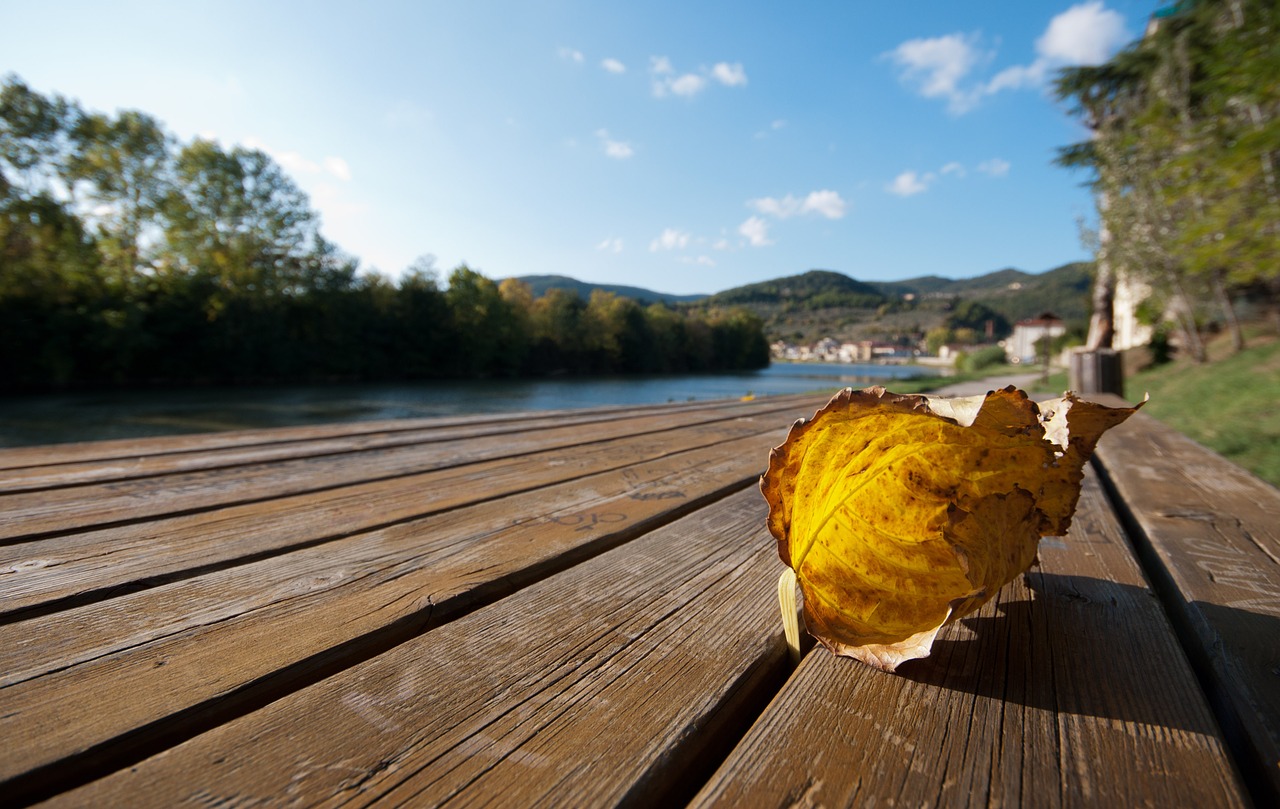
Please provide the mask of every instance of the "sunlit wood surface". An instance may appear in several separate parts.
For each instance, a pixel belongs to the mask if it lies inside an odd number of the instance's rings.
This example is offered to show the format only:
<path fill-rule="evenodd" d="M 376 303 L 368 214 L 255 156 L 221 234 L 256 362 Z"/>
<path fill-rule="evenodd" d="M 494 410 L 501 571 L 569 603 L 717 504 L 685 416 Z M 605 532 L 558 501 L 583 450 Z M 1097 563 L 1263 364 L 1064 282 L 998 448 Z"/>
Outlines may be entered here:
<path fill-rule="evenodd" d="M 755 482 L 792 421 L 813 414 L 822 396 L 298 428 L 0 451 L 0 805 L 135 806 L 407 803 L 411 805 L 1034 806 L 1243 806 L 1280 799 L 1280 571 L 1280 494 L 1149 419 L 1137 417 L 1104 438 L 1069 535 L 1043 540 L 1040 564 L 980 611 L 943 631 L 931 657 L 886 674 L 812 648 L 795 668 L 786 655 L 775 596 L 780 563 Z"/>

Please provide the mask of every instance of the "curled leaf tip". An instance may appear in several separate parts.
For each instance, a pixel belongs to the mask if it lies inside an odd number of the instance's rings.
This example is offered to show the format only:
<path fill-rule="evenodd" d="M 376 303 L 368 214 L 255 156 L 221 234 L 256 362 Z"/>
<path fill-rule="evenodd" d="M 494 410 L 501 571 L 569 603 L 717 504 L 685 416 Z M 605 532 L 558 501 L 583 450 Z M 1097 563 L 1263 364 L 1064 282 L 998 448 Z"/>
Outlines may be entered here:
<path fill-rule="evenodd" d="M 839 391 L 812 419 L 796 421 L 783 444 L 773 449 L 760 487 L 769 506 L 768 524 L 783 562 L 793 570 L 803 597 L 803 614 L 808 631 L 831 651 L 891 672 L 904 661 L 927 656 L 940 627 L 971 613 L 1035 562 L 1040 537 L 1065 533 L 1078 499 L 1084 466 L 1103 432 L 1127 418 L 1138 408 L 1108 408 L 1071 395 L 1038 405 L 1014 386 L 975 397 L 956 398 L 893 394 L 881 386 Z"/>

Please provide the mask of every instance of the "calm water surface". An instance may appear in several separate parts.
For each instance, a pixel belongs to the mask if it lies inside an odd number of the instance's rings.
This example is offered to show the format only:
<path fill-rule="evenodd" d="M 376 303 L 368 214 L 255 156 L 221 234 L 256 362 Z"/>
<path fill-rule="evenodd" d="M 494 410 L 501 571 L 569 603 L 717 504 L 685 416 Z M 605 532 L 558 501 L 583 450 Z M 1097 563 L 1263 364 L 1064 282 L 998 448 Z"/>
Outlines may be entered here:
<path fill-rule="evenodd" d="M 860 387 L 899 378 L 939 373 L 936 369 L 916 366 L 813 364 L 776 364 L 756 372 L 716 375 L 571 379 L 454 381 L 407 384 L 267 387 L 54 395 L 0 398 L 0 446 L 19 446 L 76 441 L 369 420 L 710 400 L 819 391 L 849 386 Z"/>

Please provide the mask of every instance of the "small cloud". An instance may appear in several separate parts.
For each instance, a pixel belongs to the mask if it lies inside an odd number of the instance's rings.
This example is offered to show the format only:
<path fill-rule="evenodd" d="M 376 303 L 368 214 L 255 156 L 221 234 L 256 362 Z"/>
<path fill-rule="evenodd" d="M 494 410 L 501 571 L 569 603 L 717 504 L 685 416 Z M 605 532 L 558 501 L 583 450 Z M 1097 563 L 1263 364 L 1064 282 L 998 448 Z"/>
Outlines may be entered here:
<path fill-rule="evenodd" d="M 961 85 L 972 69 L 990 56 L 980 48 L 977 35 L 955 33 L 939 37 L 914 39 L 903 43 L 885 55 L 901 69 L 900 79 L 915 86 L 918 92 L 926 98 L 941 98 L 947 100 L 949 108 L 955 114 L 964 113 L 976 103 L 978 93 L 972 89 L 966 90 Z"/>
<path fill-rule="evenodd" d="M 723 84 L 727 86 L 745 86 L 747 83 L 747 77 L 744 69 L 741 63 L 730 64 L 723 62 L 715 64 L 712 70 L 712 75 Z"/>
<path fill-rule="evenodd" d="M 623 248 L 623 243 L 621 238 L 611 237 L 605 239 L 596 246 L 596 250 L 605 252 L 618 253 L 622 252 Z"/>
<path fill-rule="evenodd" d="M 251 136 L 244 139 L 243 147 L 262 152 L 267 155 L 289 173 L 297 175 L 305 175 L 329 174 L 345 182 L 351 179 L 349 164 L 341 157 L 327 156 L 316 162 L 295 151 L 273 149 L 257 137 Z"/>
<path fill-rule="evenodd" d="M 652 92 L 655 97 L 662 98 L 672 95 L 691 98 L 705 90 L 712 79 L 727 86 L 741 86 L 747 83 L 746 71 L 740 63 L 718 63 L 709 71 L 704 68 L 697 72 L 686 72 L 679 75 L 668 57 L 662 56 L 650 57 L 650 74 L 652 78 Z"/>
<path fill-rule="evenodd" d="M 597 130 L 596 134 L 606 155 L 615 159 L 626 159 L 634 156 L 634 150 L 630 144 L 626 142 L 611 139 L 607 130 L 603 129 Z"/>
<path fill-rule="evenodd" d="M 720 238 L 711 246 L 715 250 L 722 251 L 731 249 L 731 244 L 727 238 Z"/>
<path fill-rule="evenodd" d="M 1123 18 L 1118 12 L 1105 8 L 1100 0 L 1093 0 L 1072 7 L 1053 18 L 1043 34 L 1036 42 L 1037 58 L 1030 64 L 1009 67 L 997 74 L 985 87 L 985 93 L 992 94 L 1007 89 L 1042 86 L 1052 72 L 1065 66 L 1102 64 L 1131 38 L 1125 27 Z"/>
<path fill-rule="evenodd" d="M 768 137 L 773 132 L 778 131 L 786 127 L 787 123 L 784 119 L 777 119 L 772 121 L 768 129 L 759 131 L 753 136 L 757 139 L 763 139 Z"/>
<path fill-rule="evenodd" d="M 773 244 L 768 238 L 768 223 L 760 217 L 752 216 L 739 226 L 738 233 L 747 239 L 748 243 L 754 247 L 761 247 Z"/>
<path fill-rule="evenodd" d="M 621 74 L 626 72 L 626 66 L 620 61 L 613 58 L 606 58 L 601 63 L 601 67 L 608 72 L 616 74 Z"/>
<path fill-rule="evenodd" d="M 706 87 L 706 80 L 702 77 L 694 74 L 685 74 L 667 83 L 667 89 L 676 95 L 686 97 L 692 97 Z"/>
<path fill-rule="evenodd" d="M 909 170 L 901 173 L 885 188 L 889 192 L 899 196 L 906 197 L 925 192 L 935 176 L 931 173 L 919 174 L 914 171 Z"/>
<path fill-rule="evenodd" d="M 843 217 L 847 210 L 847 204 L 836 191 L 824 189 L 812 192 L 802 199 L 789 194 L 782 198 L 767 197 L 749 200 L 748 205 L 760 213 L 782 219 L 794 216 L 814 213 L 830 219 L 838 219 Z"/>
<path fill-rule="evenodd" d="M 575 64 L 582 64 L 585 59 L 584 55 L 581 51 L 567 47 L 562 47 L 558 49 L 558 55 L 562 60 L 571 62 Z"/>
<path fill-rule="evenodd" d="M 1115 50 L 1124 45 L 1130 38 L 1125 28 L 1123 17 L 1117 12 L 1105 8 L 1100 0 L 1093 0 L 1072 7 L 1053 18 L 1045 32 L 1037 41 L 1036 48 L 1041 57 L 1061 65 L 1096 65 L 1105 62 Z"/>
<path fill-rule="evenodd" d="M 656 252 L 660 250 L 667 250 L 682 249 L 688 246 L 691 237 L 689 233 L 673 228 L 666 228 L 659 237 L 652 241 L 649 248 L 651 252 Z"/>
<path fill-rule="evenodd" d="M 811 192 L 806 198 L 802 207 L 802 213 L 816 213 L 828 219 L 840 219 L 846 214 L 847 204 L 836 191 L 824 190 Z"/>
<path fill-rule="evenodd" d="M 941 168 L 939 173 L 944 176 L 949 175 L 954 175 L 958 178 L 966 177 L 967 171 L 961 163 L 953 161 L 948 163 Z"/>
<path fill-rule="evenodd" d="M 961 114 L 973 108 L 982 98 L 1005 90 L 1042 87 L 1055 71 L 1065 66 L 1101 64 L 1130 39 L 1121 14 L 1105 7 L 1102 0 L 1090 0 L 1077 4 L 1052 18 L 1044 32 L 1035 42 L 1036 58 L 1029 64 L 1006 67 L 988 81 L 970 78 L 974 68 L 990 60 L 995 54 L 982 47 L 978 34 L 954 33 L 939 37 L 909 40 L 885 55 L 900 68 L 900 79 L 914 86 L 923 97 L 945 99 L 952 114 Z"/>
<path fill-rule="evenodd" d="M 348 163 L 343 158 L 332 156 L 326 156 L 322 162 L 325 170 L 338 179 L 345 181 L 349 181 L 352 177 Z"/>
<path fill-rule="evenodd" d="M 1007 175 L 1012 165 L 1008 161 L 998 158 L 994 158 L 981 162 L 975 170 L 993 177 L 1003 177 Z"/>

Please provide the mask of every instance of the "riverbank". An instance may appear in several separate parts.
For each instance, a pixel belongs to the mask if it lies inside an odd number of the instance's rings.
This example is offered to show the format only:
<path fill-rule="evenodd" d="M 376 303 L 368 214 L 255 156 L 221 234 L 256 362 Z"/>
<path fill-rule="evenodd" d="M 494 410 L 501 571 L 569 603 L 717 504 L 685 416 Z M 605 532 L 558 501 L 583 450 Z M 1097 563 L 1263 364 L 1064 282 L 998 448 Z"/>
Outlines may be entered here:
<path fill-rule="evenodd" d="M 938 371 L 910 366 L 782 364 L 751 372 L 689 375 L 468 380 L 389 385 L 349 385 L 176 389 L 65 394 L 0 398 L 0 448 L 94 440 L 389 419 L 416 418 L 732 399 L 827 391 L 882 383 L 892 389 L 907 377 Z"/>

